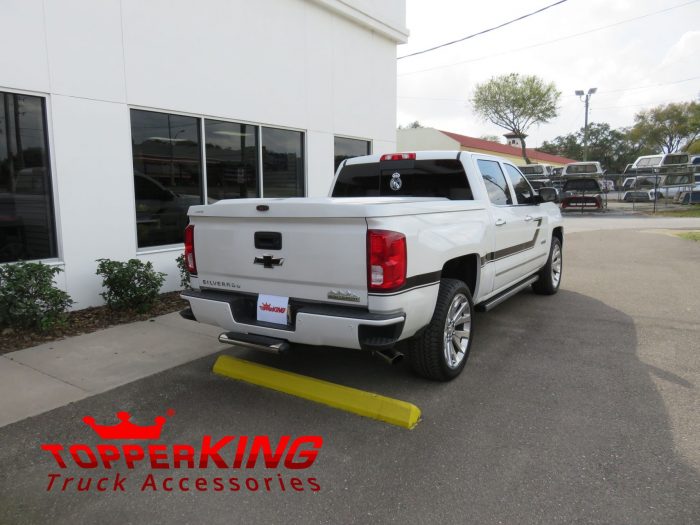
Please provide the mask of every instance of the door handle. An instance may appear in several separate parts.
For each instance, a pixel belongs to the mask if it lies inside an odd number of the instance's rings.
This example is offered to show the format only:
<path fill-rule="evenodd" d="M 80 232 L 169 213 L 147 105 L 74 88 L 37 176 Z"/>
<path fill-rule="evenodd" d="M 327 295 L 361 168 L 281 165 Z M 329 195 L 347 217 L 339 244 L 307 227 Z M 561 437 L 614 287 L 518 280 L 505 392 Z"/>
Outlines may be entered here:
<path fill-rule="evenodd" d="M 524 218 L 525 223 L 526 222 L 529 222 L 533 220 L 533 217 L 529 215 Z"/>
<path fill-rule="evenodd" d="M 501 226 L 506 224 L 506 222 L 505 220 L 501 218 L 497 218 L 495 222 L 496 227 L 497 226 Z"/>

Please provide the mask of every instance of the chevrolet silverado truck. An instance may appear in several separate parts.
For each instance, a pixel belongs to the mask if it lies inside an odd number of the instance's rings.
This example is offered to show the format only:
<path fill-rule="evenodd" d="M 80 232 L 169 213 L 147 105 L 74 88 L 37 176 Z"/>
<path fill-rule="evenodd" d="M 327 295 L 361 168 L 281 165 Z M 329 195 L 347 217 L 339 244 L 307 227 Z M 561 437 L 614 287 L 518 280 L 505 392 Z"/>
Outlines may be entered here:
<path fill-rule="evenodd" d="M 328 197 L 224 200 L 211 205 L 191 206 L 185 236 L 185 257 L 193 289 L 181 293 L 191 306 L 181 313 L 185 318 L 221 327 L 220 342 L 280 353 L 297 344 L 356 349 L 375 352 L 391 362 L 405 354 L 416 372 L 429 379 L 447 381 L 459 375 L 465 365 L 474 337 L 474 309 L 488 310 L 527 287 L 544 296 L 558 292 L 562 274 L 563 225 L 558 206 L 542 200 L 515 165 L 497 157 L 467 152 L 438 151 L 364 156 L 345 160 L 338 168 Z"/>

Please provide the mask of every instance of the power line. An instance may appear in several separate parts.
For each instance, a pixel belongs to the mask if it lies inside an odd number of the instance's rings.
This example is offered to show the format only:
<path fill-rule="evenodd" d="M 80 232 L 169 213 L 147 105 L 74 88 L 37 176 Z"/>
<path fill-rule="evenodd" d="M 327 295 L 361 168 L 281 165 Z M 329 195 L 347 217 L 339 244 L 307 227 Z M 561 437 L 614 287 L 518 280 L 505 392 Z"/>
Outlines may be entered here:
<path fill-rule="evenodd" d="M 456 40 L 452 41 L 406 55 L 396 58 L 398 60 L 422 54 L 464 41 L 493 31 L 509 25 L 516 22 L 527 18 L 563 3 L 569 0 L 559 0 L 559 1 L 532 12 L 493 27 L 481 31 Z"/>
<path fill-rule="evenodd" d="M 700 76 L 678 80 L 643 86 L 634 86 L 612 90 L 600 91 L 596 92 L 599 94 L 604 94 L 621 92 L 633 90 L 638 90 L 658 87 L 682 83 L 694 80 L 700 79 Z M 457 98 L 427 97 L 409 96 L 398 96 L 399 99 L 407 99 L 430 100 L 441 101 L 464 102 L 469 102 L 469 99 Z M 571 95 L 572 98 L 577 95 Z"/>
<path fill-rule="evenodd" d="M 475 62 L 513 53 L 531 49 L 551 44 L 603 30 L 607 29 L 652 16 L 680 8 L 692 4 L 696 3 L 700 0 L 691 0 L 691 1 L 636 17 L 631 18 L 619 21 L 608 25 L 602 26 L 556 39 L 539 43 L 524 47 L 515 48 L 494 54 L 432 67 L 400 74 L 396 75 L 399 77 L 412 75 L 430 71 L 452 67 L 458 65 Z"/>

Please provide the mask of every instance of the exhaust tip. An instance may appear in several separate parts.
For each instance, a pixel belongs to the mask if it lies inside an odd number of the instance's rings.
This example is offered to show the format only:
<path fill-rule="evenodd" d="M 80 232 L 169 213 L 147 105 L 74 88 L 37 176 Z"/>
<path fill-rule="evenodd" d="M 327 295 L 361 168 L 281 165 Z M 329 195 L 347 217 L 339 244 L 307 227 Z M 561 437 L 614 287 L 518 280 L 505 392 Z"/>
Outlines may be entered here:
<path fill-rule="evenodd" d="M 379 357 L 387 363 L 391 365 L 395 365 L 400 363 L 404 359 L 404 354 L 399 352 L 392 348 L 391 349 L 374 351 L 373 354 Z"/>

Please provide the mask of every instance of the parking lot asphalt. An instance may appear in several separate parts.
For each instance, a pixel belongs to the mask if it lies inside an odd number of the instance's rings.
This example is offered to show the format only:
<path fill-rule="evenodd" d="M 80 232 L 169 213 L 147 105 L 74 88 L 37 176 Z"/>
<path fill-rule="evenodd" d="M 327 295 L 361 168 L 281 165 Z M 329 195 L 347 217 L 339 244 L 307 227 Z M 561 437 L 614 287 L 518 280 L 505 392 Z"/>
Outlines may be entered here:
<path fill-rule="evenodd" d="M 409 401 L 421 407 L 424 419 L 410 431 L 211 374 L 215 354 L 0 428 L 0 523 L 617 523 L 700 523 L 700 369 L 698 312 L 700 308 L 700 244 L 648 231 L 595 230 L 566 235 L 563 287 L 554 297 L 542 297 L 526 291 L 476 319 L 472 353 L 464 373 L 450 384 L 431 383 L 412 375 L 405 365 L 391 367 L 361 352 L 309 347 L 284 358 L 228 348 L 225 353 Z M 189 468 L 153 471 L 141 462 L 132 470 L 116 469 L 127 478 L 125 492 L 47 491 L 49 472 L 68 476 L 115 475 L 115 469 L 59 469 L 41 443 L 103 443 L 81 420 L 86 414 L 105 424 L 114 422 L 114 412 L 129 410 L 139 424 L 147 424 L 171 407 L 176 413 L 165 423 L 159 443 L 199 443 L 204 435 L 269 435 L 274 442 L 282 436 L 320 435 L 324 446 L 309 470 Z M 274 478 L 271 490 L 197 491 L 193 479 L 222 476 Z M 159 479 L 191 477 L 190 491 L 139 490 L 149 472 Z M 303 493 L 290 488 L 290 479 L 313 477 L 321 490 L 314 492 L 305 480 Z M 287 484 L 284 492 L 273 483 L 280 477 Z"/>

